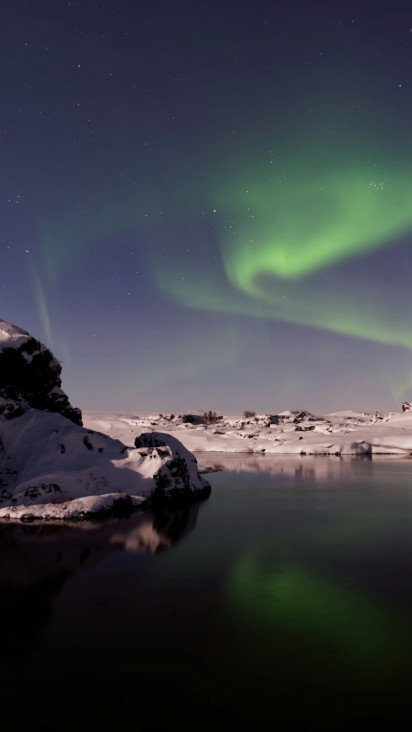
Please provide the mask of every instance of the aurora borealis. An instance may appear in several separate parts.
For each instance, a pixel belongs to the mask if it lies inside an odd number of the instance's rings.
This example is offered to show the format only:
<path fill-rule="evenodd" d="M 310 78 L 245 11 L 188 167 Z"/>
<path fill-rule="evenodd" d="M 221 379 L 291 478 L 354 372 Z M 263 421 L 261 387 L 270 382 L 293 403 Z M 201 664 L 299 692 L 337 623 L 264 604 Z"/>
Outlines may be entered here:
<path fill-rule="evenodd" d="M 349 282 L 328 284 L 328 270 L 342 261 L 356 262 L 363 255 L 384 247 L 412 230 L 412 183 L 406 166 L 400 161 L 395 170 L 379 161 L 378 154 L 371 153 L 368 160 L 361 151 L 351 157 L 348 151 L 327 151 L 319 146 L 316 155 L 289 156 L 278 161 L 272 157 L 264 170 L 238 173 L 235 183 L 216 193 L 217 205 L 227 223 L 221 226 L 220 247 L 226 283 L 217 288 L 209 283 L 205 286 L 196 272 L 187 272 L 185 277 L 170 277 L 167 271 L 159 272 L 159 285 L 185 305 L 210 310 L 218 309 L 320 328 L 381 343 L 412 347 L 412 336 L 408 322 L 394 304 L 387 313 L 381 306 L 380 290 L 354 293 Z M 319 272 L 323 280 L 313 279 Z"/>
<path fill-rule="evenodd" d="M 391 409 L 412 396 L 411 273 L 412 200 L 411 95 L 412 11 L 401 1 L 393 3 L 215 2 L 44 0 L 35 4 L 23 0 L 6 8 L 2 45 L 1 297 L 2 315 L 45 341 L 63 362 L 64 385 L 72 400 L 85 409 L 220 410 L 308 408 L 313 411 L 344 408 Z"/>

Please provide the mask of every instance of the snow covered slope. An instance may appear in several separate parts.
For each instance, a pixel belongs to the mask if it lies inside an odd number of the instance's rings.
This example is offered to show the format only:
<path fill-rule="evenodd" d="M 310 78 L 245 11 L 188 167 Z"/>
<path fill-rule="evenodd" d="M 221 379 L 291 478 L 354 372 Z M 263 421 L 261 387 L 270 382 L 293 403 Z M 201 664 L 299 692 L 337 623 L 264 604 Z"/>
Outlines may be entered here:
<path fill-rule="evenodd" d="M 143 432 L 162 430 L 181 441 L 189 450 L 196 452 L 216 452 L 321 455 L 412 454 L 412 411 L 392 412 L 383 415 L 344 411 L 317 417 L 305 411 L 296 411 L 259 415 L 250 418 L 234 417 L 222 417 L 210 424 L 204 424 L 198 414 L 191 421 L 191 415 L 156 415 L 142 416 L 119 414 L 83 413 L 84 422 L 88 427 L 101 430 L 127 444 L 133 444 L 136 436 Z"/>
<path fill-rule="evenodd" d="M 75 518 L 93 514 L 126 513 L 147 500 L 153 503 L 172 497 L 188 501 L 208 494 L 211 486 L 199 475 L 195 458 L 181 443 L 165 434 L 142 436 L 140 445 L 128 448 L 118 440 L 82 427 L 80 410 L 74 409 L 61 388 L 60 365 L 50 351 L 24 331 L 0 320 L 0 519 Z"/>

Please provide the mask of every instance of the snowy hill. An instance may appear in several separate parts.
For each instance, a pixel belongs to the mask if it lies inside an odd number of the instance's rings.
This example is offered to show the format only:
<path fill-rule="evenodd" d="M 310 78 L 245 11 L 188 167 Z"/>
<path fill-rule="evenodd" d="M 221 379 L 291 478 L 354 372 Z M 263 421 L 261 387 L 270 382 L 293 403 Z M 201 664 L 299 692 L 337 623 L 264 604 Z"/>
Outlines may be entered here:
<path fill-rule="evenodd" d="M 190 450 L 196 452 L 215 452 L 312 455 L 333 455 L 412 454 L 412 411 L 367 414 L 361 412 L 345 411 L 316 416 L 306 411 L 295 410 L 274 414 L 264 414 L 246 418 L 238 417 L 218 416 L 214 422 L 208 424 L 198 415 L 192 420 L 190 415 L 137 415 L 89 413 L 83 414 L 84 422 L 88 427 L 101 430 L 127 444 L 133 444 L 134 438 L 142 432 L 164 430 L 179 440 Z"/>
<path fill-rule="evenodd" d="M 0 320 L 0 519 L 19 519 L 23 520 L 69 518 L 111 513 L 126 513 L 148 500 L 153 503 L 172 497 L 188 501 L 210 493 L 209 484 L 199 475 L 195 458 L 179 441 L 162 434 L 142 436 L 139 446 L 127 447 L 120 441 L 81 426 L 81 411 L 72 407 L 66 394 L 61 390 L 60 365 L 50 351 L 24 331 Z"/>

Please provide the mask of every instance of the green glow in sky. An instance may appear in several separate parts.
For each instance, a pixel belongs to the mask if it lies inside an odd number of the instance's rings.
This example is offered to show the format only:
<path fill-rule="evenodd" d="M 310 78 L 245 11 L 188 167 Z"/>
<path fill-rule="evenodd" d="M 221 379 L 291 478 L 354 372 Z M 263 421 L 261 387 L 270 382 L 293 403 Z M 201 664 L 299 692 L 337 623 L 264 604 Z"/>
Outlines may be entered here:
<path fill-rule="evenodd" d="M 54 341 L 49 311 L 46 298 L 42 284 L 40 279 L 36 272 L 32 272 L 32 276 L 34 293 L 36 305 L 40 320 L 50 348 L 54 348 Z"/>
<path fill-rule="evenodd" d="M 80 262 L 86 260 L 91 252 L 98 257 L 104 242 L 126 231 L 140 232 L 149 228 L 156 231 L 162 218 L 158 203 L 150 183 L 146 180 L 138 186 L 126 187 L 119 184 L 114 185 L 111 180 L 97 180 L 92 187 L 88 185 L 77 192 L 75 202 L 60 211 L 58 215 L 43 221 L 39 233 L 41 244 L 42 263 L 45 276 L 53 280 L 64 274 Z"/>
<path fill-rule="evenodd" d="M 213 281 L 204 277 L 201 273 L 186 271 L 183 279 L 179 270 L 173 271 L 169 268 L 168 272 L 158 270 L 157 275 L 157 283 L 160 289 L 180 304 L 190 308 L 197 308 L 212 312 L 223 312 L 262 318 L 267 318 L 289 323 L 314 327 L 345 335 L 371 340 L 379 343 L 406 347 L 412 349 L 412 331 L 410 327 L 410 314 L 406 303 L 395 302 L 389 310 L 382 302 L 380 292 L 354 290 L 350 287 L 337 289 L 323 287 L 315 282 L 276 280 L 272 278 L 272 289 L 262 286 L 259 296 L 253 296 L 234 288 L 226 280 Z"/>
<path fill-rule="evenodd" d="M 315 158 L 283 161 L 256 173 L 244 173 L 218 196 L 221 207 L 232 223 L 227 237 L 222 238 L 222 256 L 227 275 L 231 282 L 246 293 L 260 296 L 258 277 L 263 274 L 289 279 L 298 278 L 385 245 L 412 229 L 412 177 L 378 162 L 331 159 L 322 159 L 320 154 Z"/>
<path fill-rule="evenodd" d="M 158 286 L 180 304 L 193 308 L 269 318 L 283 322 L 314 327 L 381 343 L 412 348 L 412 333 L 407 300 L 395 291 L 391 303 L 385 300 L 379 287 L 374 290 L 373 278 L 364 288 L 356 283 L 356 263 L 360 256 L 373 257 L 376 250 L 391 246 L 412 230 L 412 176 L 401 161 L 385 162 L 378 153 L 349 147 L 337 151 L 314 143 L 312 153 L 298 152 L 273 156 L 254 167 L 246 166 L 229 175 L 223 171 L 216 183 L 210 213 L 214 235 L 218 240 L 222 267 L 221 278 L 206 276 L 199 269 L 178 268 L 175 272 L 157 267 L 156 275 Z M 354 269 L 355 279 L 339 270 L 344 261 Z"/>
<path fill-rule="evenodd" d="M 374 140 L 367 146 L 365 128 L 360 136 L 346 135 L 325 141 L 325 131 L 320 128 L 295 134 L 293 146 L 284 130 L 279 143 L 266 129 L 257 150 L 256 141 L 250 148 L 222 151 L 220 158 L 216 155 L 195 186 L 182 175 L 173 193 L 173 210 L 163 214 L 153 186 L 113 193 L 102 183 L 85 207 L 72 214 L 44 224 L 42 235 L 42 263 L 45 276 L 53 281 L 82 258 L 100 256 L 95 249 L 128 228 L 144 238 L 144 245 L 153 251 L 153 265 L 157 286 L 176 302 L 190 308 L 256 317 L 315 328 L 385 344 L 412 348 L 411 310 L 409 298 L 401 297 L 390 282 L 393 298 L 385 300 L 371 278 L 366 288 L 357 287 L 356 267 L 359 257 L 374 257 L 376 251 L 386 247 L 388 257 L 391 246 L 412 231 L 412 176 L 408 163 L 389 151 L 387 146 Z M 210 219 L 209 242 L 205 230 L 193 231 L 193 243 L 187 240 L 186 224 L 202 212 Z M 218 243 L 208 260 L 199 252 Z M 353 268 L 354 278 L 339 269 L 344 264 Z M 158 247 L 165 245 L 170 257 L 158 256 Z M 191 254 L 177 265 L 181 251 Z M 174 209 L 180 214 L 176 225 Z"/>

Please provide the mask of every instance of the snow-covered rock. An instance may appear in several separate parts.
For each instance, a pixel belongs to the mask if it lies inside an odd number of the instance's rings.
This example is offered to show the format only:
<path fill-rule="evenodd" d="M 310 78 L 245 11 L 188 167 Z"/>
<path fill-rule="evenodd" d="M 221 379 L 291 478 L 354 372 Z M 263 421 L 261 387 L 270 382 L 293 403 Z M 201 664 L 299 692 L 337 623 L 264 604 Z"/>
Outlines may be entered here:
<path fill-rule="evenodd" d="M 166 497 L 183 497 L 191 495 L 194 486 L 197 491 L 202 491 L 203 479 L 199 476 L 197 462 L 194 456 L 183 445 L 178 439 L 167 434 L 156 432 L 142 434 L 135 439 L 135 445 L 141 452 L 145 449 L 151 451 L 152 456 L 157 455 L 162 459 L 162 463 L 154 477 L 156 488 L 152 495 L 152 501 Z"/>
<path fill-rule="evenodd" d="M 187 501 L 208 495 L 211 486 L 199 475 L 195 458 L 176 439 L 162 433 L 155 446 L 152 434 L 141 438 L 142 446 L 128 447 L 118 440 L 82 427 L 80 410 L 74 410 L 60 386 L 60 365 L 48 349 L 19 328 L 0 320 L 0 519 L 19 519 L 29 521 L 37 519 L 74 519 L 91 515 L 126 514 L 145 502 L 174 497 Z"/>
<path fill-rule="evenodd" d="M 0 319 L 0 415 L 10 418 L 22 414 L 28 407 L 60 413 L 76 424 L 82 424 L 80 409 L 72 407 L 67 396 L 61 388 L 61 366 L 57 360 L 47 348 L 25 331 Z"/>

